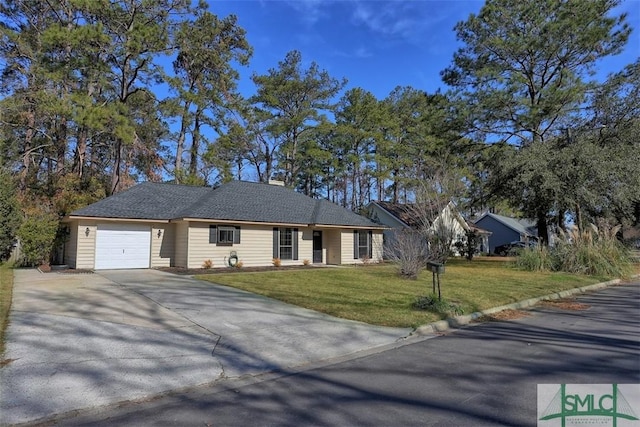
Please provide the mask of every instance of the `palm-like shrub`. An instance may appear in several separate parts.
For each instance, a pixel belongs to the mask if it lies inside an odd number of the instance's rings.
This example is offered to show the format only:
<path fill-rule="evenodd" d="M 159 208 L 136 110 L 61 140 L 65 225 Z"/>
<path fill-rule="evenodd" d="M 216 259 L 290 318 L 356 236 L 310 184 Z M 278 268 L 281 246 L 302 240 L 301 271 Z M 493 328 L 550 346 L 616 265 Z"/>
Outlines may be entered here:
<path fill-rule="evenodd" d="M 555 270 L 584 274 L 606 276 L 623 276 L 628 274 L 630 270 L 630 262 L 627 250 L 616 237 L 621 226 L 610 227 L 602 221 L 598 226 L 591 224 L 585 230 L 579 231 L 576 227 L 563 235 L 553 251 Z"/>
<path fill-rule="evenodd" d="M 516 261 L 516 265 L 521 268 L 532 271 L 546 270 L 561 271 L 599 276 L 614 277 L 620 277 L 628 275 L 631 270 L 631 264 L 628 252 L 624 245 L 615 237 L 621 226 L 612 227 L 602 221 L 598 226 L 591 224 L 585 230 L 580 230 L 576 227 L 565 233 L 561 232 L 558 240 L 553 248 L 531 248 L 523 250 Z"/>
<path fill-rule="evenodd" d="M 539 271 L 554 270 L 554 258 L 550 250 L 544 246 L 536 246 L 534 247 L 525 248 L 518 252 L 518 255 L 516 259 L 516 265 L 520 268 L 530 271 Z"/>

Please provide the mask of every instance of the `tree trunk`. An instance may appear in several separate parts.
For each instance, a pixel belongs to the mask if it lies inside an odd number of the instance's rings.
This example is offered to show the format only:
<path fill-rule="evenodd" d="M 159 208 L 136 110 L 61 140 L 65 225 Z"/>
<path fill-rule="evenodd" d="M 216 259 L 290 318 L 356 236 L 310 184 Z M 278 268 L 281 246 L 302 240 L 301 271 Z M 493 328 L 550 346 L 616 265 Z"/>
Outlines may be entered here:
<path fill-rule="evenodd" d="M 115 158 L 113 167 L 111 175 L 111 180 L 110 191 L 109 195 L 115 194 L 119 184 L 120 180 L 121 171 L 122 153 L 122 142 L 118 139 L 115 143 Z"/>
<path fill-rule="evenodd" d="M 549 242 L 548 225 L 546 211 L 538 210 L 537 215 L 537 223 L 538 235 L 539 243 L 544 246 L 548 246 Z"/>
<path fill-rule="evenodd" d="M 576 203 L 575 210 L 576 208 L 576 225 L 578 229 L 579 233 L 583 231 L 583 224 L 581 208 L 580 204 Z"/>
<path fill-rule="evenodd" d="M 67 139 L 68 130 L 67 121 L 66 117 L 61 117 L 60 122 L 58 136 L 56 143 L 56 166 L 55 170 L 57 174 L 63 173 L 66 159 Z"/>
<path fill-rule="evenodd" d="M 399 197 L 399 187 L 398 183 L 399 177 L 398 179 L 399 170 L 395 169 L 392 174 L 392 187 L 393 191 L 392 192 L 392 202 L 394 203 L 398 203 Z"/>
<path fill-rule="evenodd" d="M 20 190 L 23 191 L 27 188 L 27 181 L 29 173 L 31 161 L 32 145 L 34 135 L 35 123 L 35 114 L 31 109 L 27 114 L 27 127 L 24 140 L 23 168 L 20 174 Z"/>
<path fill-rule="evenodd" d="M 78 130 L 78 133 L 76 151 L 76 155 L 75 168 L 77 168 L 77 175 L 80 179 L 83 177 L 84 166 L 86 154 L 87 142 L 87 132 L 86 128 L 82 128 Z"/>
<path fill-rule="evenodd" d="M 201 110 L 199 108 L 195 115 L 194 127 L 192 137 L 192 144 L 190 152 L 189 174 L 194 178 L 197 174 L 199 153 L 200 139 L 201 136 L 200 129 L 201 124 L 200 123 Z"/>
<path fill-rule="evenodd" d="M 186 102 L 182 112 L 181 121 L 181 126 L 180 130 L 176 144 L 176 149 L 174 169 L 174 177 L 177 184 L 179 184 L 180 178 L 181 177 L 180 172 L 182 169 L 182 157 L 184 150 L 184 144 L 186 136 L 187 125 L 188 121 L 188 112 L 189 106 Z"/>
<path fill-rule="evenodd" d="M 562 232 L 566 232 L 566 227 L 564 219 L 566 212 L 564 209 L 559 210 L 559 211 L 557 215 L 557 223 L 558 229 L 564 231 Z"/>

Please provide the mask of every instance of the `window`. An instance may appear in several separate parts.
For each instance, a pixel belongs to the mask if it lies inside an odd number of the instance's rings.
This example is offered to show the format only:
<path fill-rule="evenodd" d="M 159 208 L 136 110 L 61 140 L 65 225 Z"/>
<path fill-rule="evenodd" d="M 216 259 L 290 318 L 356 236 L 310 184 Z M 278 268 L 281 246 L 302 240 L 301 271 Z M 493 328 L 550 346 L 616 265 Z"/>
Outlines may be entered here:
<path fill-rule="evenodd" d="M 222 226 L 218 227 L 218 236 L 217 243 L 221 245 L 228 244 L 228 245 L 232 245 L 234 241 L 234 231 L 235 229 L 231 227 L 220 227 Z"/>
<path fill-rule="evenodd" d="M 282 260 L 298 260 L 298 228 L 273 228 L 273 258 L 278 258 Z"/>
<path fill-rule="evenodd" d="M 240 244 L 240 227 L 228 226 L 223 226 L 209 225 L 209 243 L 218 245 L 219 246 L 231 246 L 234 244 Z"/>
<path fill-rule="evenodd" d="M 359 258 L 365 258 L 369 257 L 369 248 L 370 244 L 369 237 L 369 233 L 365 231 L 360 231 L 359 234 L 359 243 L 358 247 L 359 251 Z"/>
<path fill-rule="evenodd" d="M 366 258 L 371 259 L 372 257 L 372 232 L 368 230 L 354 230 L 354 259 L 362 259 Z"/>
<path fill-rule="evenodd" d="M 280 254 L 279 258 L 283 260 L 293 260 L 293 243 L 292 228 L 284 228 L 280 230 L 280 241 L 279 246 L 280 250 Z"/>

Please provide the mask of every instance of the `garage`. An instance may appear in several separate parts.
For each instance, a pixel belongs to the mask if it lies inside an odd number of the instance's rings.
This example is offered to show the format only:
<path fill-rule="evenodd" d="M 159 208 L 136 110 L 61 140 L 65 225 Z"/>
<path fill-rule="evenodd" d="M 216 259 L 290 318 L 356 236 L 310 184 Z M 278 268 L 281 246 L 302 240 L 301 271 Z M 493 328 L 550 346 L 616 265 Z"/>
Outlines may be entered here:
<path fill-rule="evenodd" d="M 150 261 L 151 230 L 149 226 L 136 224 L 97 224 L 95 259 L 95 269 L 117 269 L 150 268 Z"/>

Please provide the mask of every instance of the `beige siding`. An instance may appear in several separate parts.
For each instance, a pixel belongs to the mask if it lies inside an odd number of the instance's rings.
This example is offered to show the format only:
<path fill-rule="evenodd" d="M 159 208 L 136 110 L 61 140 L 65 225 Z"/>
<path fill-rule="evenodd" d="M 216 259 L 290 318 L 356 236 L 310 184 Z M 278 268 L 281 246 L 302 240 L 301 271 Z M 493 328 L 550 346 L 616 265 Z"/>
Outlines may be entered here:
<path fill-rule="evenodd" d="M 360 260 L 354 259 L 353 255 L 354 251 L 354 243 L 353 230 L 340 230 L 341 242 L 341 264 L 349 264 L 360 263 Z"/>
<path fill-rule="evenodd" d="M 372 236 L 372 262 L 378 262 L 382 261 L 383 257 L 383 230 L 374 230 Z"/>
<path fill-rule="evenodd" d="M 188 261 L 189 227 L 189 222 L 179 222 L 174 225 L 174 245 L 175 249 L 174 256 L 174 265 L 180 267 L 188 267 Z"/>
<path fill-rule="evenodd" d="M 65 261 L 71 268 L 86 269 L 93 269 L 95 266 L 95 251 L 97 228 L 97 221 L 87 220 L 79 220 L 71 223 L 70 239 L 65 250 Z M 174 237 L 173 224 L 149 224 L 152 230 L 151 253 L 151 267 L 166 266 L 170 266 L 174 258 Z M 158 230 L 162 230 L 161 237 L 158 239 Z M 86 235 L 87 226 L 89 229 L 89 236 Z M 100 221 L 100 223 L 105 223 L 108 221 Z"/>
<path fill-rule="evenodd" d="M 209 223 L 191 222 L 179 222 L 170 224 L 151 223 L 151 267 L 174 266 L 193 268 L 201 268 L 205 260 L 211 260 L 215 267 L 226 267 L 231 252 L 234 250 L 244 267 L 272 265 L 273 255 L 273 226 L 240 225 L 241 243 L 230 246 L 223 246 L 209 243 Z M 97 226 L 96 221 L 81 220 L 70 223 L 70 233 L 66 248 L 65 261 L 71 267 L 81 269 L 93 269 L 95 264 L 95 249 Z M 352 264 L 362 262 L 353 258 L 353 229 L 323 229 L 323 261 L 328 264 Z M 283 260 L 282 265 L 302 265 L 305 260 L 313 261 L 313 228 L 298 227 L 298 260 Z M 382 249 L 382 231 L 373 231 L 373 257 L 376 261 L 381 258 Z M 84 231 L 89 228 L 88 237 Z"/>
<path fill-rule="evenodd" d="M 257 266 L 267 266 L 272 265 L 273 257 L 273 226 L 240 225 L 241 243 L 230 246 L 220 246 L 214 243 L 209 243 L 209 223 L 190 223 L 189 232 L 189 251 L 188 268 L 201 268 L 204 261 L 209 260 L 213 262 L 214 267 L 226 267 L 232 250 L 236 253 L 240 262 L 246 267 Z M 298 233 L 298 260 L 283 260 L 281 265 L 301 265 L 305 259 L 312 260 L 312 233 L 310 229 L 301 227 Z"/>
<path fill-rule="evenodd" d="M 151 267 L 167 267 L 175 265 L 175 252 L 176 248 L 175 241 L 175 230 L 176 226 L 173 224 L 154 224 L 151 229 Z"/>
<path fill-rule="evenodd" d="M 78 225 L 76 220 L 67 225 L 69 228 L 69 235 L 65 243 L 64 256 L 64 263 L 71 268 L 76 268 L 76 262 L 78 242 L 79 235 L 78 230 Z"/>
<path fill-rule="evenodd" d="M 341 230 L 341 243 L 342 245 L 341 264 L 358 264 L 362 263 L 362 259 L 354 259 L 353 255 L 354 253 L 354 240 L 353 230 Z M 382 230 L 373 230 L 372 235 L 372 260 L 369 261 L 376 262 L 382 260 L 382 249 L 383 235 Z"/>
<path fill-rule="evenodd" d="M 337 265 L 341 264 L 341 231 L 333 229 L 324 230 L 323 235 L 324 244 L 326 247 L 326 263 L 332 265 Z"/>
<path fill-rule="evenodd" d="M 97 227 L 95 221 L 81 220 L 77 224 L 76 231 L 78 236 L 77 244 L 76 269 L 93 269 L 95 265 L 95 247 Z M 89 228 L 89 232 L 87 236 L 86 229 Z"/>
<path fill-rule="evenodd" d="M 290 263 L 297 264 L 304 263 L 304 260 L 308 260 L 311 264 L 313 260 L 313 229 L 309 228 L 299 228 L 299 244 L 298 249 L 299 261 L 286 261 Z M 323 261 L 326 260 L 324 250 L 324 241 L 323 244 Z M 325 238 L 323 232 L 323 241 Z"/>

